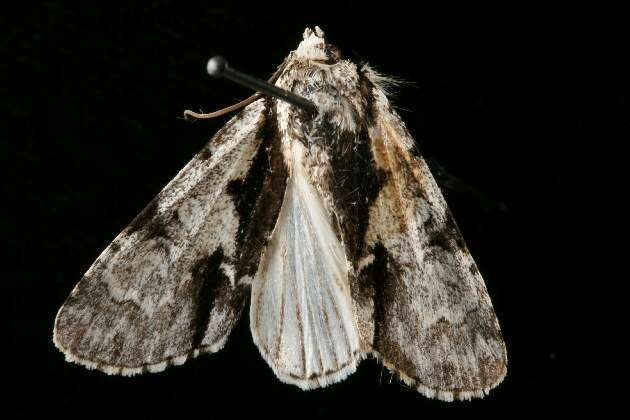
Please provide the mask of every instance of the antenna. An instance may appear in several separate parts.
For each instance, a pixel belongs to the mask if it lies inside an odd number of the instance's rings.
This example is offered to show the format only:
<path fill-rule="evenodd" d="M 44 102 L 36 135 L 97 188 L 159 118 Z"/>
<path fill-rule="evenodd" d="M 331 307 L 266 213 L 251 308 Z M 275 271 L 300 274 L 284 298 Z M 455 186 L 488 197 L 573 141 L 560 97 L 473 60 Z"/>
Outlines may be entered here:
<path fill-rule="evenodd" d="M 302 109 L 311 114 L 317 114 L 317 108 L 314 103 L 304 98 L 286 90 L 277 87 L 263 80 L 243 73 L 231 67 L 223 57 L 219 56 L 214 56 L 208 61 L 207 68 L 208 74 L 217 78 L 225 78 L 256 91 L 266 95 L 278 98 Z"/>

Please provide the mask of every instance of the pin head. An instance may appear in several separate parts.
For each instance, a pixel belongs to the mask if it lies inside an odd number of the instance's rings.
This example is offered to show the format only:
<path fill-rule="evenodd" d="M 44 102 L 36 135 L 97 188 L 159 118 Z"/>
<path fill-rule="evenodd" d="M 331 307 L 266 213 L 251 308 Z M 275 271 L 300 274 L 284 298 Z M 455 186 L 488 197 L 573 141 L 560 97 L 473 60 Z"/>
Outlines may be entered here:
<path fill-rule="evenodd" d="M 225 70 L 228 65 L 227 61 L 223 57 L 219 56 L 214 56 L 208 61 L 207 66 L 207 71 L 209 75 L 219 78 L 222 77 Z"/>

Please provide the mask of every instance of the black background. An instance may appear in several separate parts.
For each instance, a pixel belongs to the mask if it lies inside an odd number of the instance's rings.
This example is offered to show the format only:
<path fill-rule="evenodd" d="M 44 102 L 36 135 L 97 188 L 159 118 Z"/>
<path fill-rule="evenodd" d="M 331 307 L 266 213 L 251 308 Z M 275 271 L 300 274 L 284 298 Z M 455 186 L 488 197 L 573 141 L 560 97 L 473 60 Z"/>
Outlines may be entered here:
<path fill-rule="evenodd" d="M 571 6 L 551 8 L 533 3 L 455 5 L 413 8 L 388 1 L 372 6 L 358 2 L 304 2 L 287 6 L 275 3 L 153 1 L 128 5 L 93 2 L 80 6 L 51 1 L 2 10 L 2 188 L 7 201 L 1 223 L 8 250 L 3 285 L 10 307 L 10 333 L 4 385 L 10 387 L 9 414 L 26 414 L 39 410 L 68 417 L 127 416 L 153 418 L 172 413 L 208 419 L 230 415 L 379 415 L 415 417 L 536 414 L 600 413 L 614 408 L 621 388 L 611 380 L 624 369 L 623 359 L 615 360 L 616 334 L 628 332 L 614 322 L 622 310 L 611 300 L 622 277 L 610 275 L 606 268 L 617 261 L 606 256 L 616 233 L 603 227 L 616 205 L 607 195 L 611 153 L 604 142 L 628 142 L 619 128 L 628 122 L 621 112 L 628 95 L 620 89 L 623 57 L 628 55 L 623 10 Z M 222 351 L 155 374 L 132 378 L 111 377 L 66 363 L 50 341 L 55 313 L 80 277 L 102 250 L 229 118 L 200 122 L 183 121 L 183 109 L 212 111 L 251 94 L 230 82 L 213 80 L 204 73 L 207 57 L 222 53 L 236 67 L 266 79 L 301 39 L 303 28 L 320 24 L 329 40 L 350 58 L 369 61 L 376 69 L 412 82 L 400 87 L 394 101 L 423 152 L 463 182 L 444 192 L 489 288 L 506 340 L 510 364 L 505 381 L 483 400 L 449 404 L 424 398 L 392 377 L 373 360 L 364 361 L 356 373 L 340 384 L 307 393 L 278 381 L 253 345 L 245 316 Z"/>

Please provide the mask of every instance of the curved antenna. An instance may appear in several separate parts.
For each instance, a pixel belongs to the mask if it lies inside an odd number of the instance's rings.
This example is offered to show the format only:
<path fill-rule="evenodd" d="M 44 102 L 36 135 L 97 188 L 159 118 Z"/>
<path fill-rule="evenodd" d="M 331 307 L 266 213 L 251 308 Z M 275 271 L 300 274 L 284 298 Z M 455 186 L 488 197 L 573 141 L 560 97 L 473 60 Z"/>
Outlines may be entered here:
<path fill-rule="evenodd" d="M 210 113 L 199 113 L 189 110 L 184 110 L 184 117 L 192 117 L 196 119 L 209 119 L 217 117 L 237 110 L 246 106 L 250 104 L 261 97 L 263 97 L 261 93 L 257 92 L 249 97 L 237 103 L 232 105 Z"/>
<path fill-rule="evenodd" d="M 218 78 L 224 77 L 237 83 L 257 91 L 255 94 L 242 101 L 230 106 L 211 113 L 202 114 L 188 110 L 184 111 L 184 116 L 199 119 L 207 119 L 214 118 L 239 109 L 248 105 L 264 95 L 272 96 L 285 101 L 306 111 L 311 114 L 317 113 L 317 107 L 310 101 L 289 91 L 279 88 L 272 84 L 280 75 L 286 66 L 286 62 L 282 64 L 271 77 L 268 82 L 246 74 L 239 71 L 231 67 L 223 57 L 215 56 L 208 61 L 207 68 L 208 73 L 212 76 Z"/>

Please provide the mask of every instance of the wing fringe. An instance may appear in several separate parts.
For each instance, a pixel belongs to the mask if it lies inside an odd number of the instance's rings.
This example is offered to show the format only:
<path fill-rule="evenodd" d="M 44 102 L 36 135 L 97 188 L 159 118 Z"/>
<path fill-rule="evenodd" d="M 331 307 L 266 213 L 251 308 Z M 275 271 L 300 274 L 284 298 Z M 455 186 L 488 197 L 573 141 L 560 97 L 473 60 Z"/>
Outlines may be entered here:
<path fill-rule="evenodd" d="M 108 364 L 83 358 L 73 353 L 64 347 L 58 339 L 57 326 L 57 319 L 63 307 L 58 312 L 53 330 L 53 343 L 57 349 L 63 353 L 66 361 L 82 366 L 90 370 L 96 370 L 110 375 L 133 376 L 145 373 L 157 373 L 162 371 L 171 366 L 179 366 L 190 360 L 204 354 L 209 354 L 217 352 L 224 347 L 229 335 L 226 335 L 222 340 L 217 342 L 212 345 L 205 345 L 181 354 L 163 359 L 159 362 L 149 363 L 134 367 Z"/>
<path fill-rule="evenodd" d="M 254 335 L 253 340 L 258 348 L 261 355 L 265 361 L 272 369 L 275 375 L 284 383 L 297 386 L 304 391 L 325 387 L 342 381 L 355 372 L 360 362 L 367 357 L 368 353 L 358 351 L 353 353 L 353 359 L 336 371 L 327 371 L 320 375 L 312 375 L 307 378 L 303 378 L 293 375 L 288 374 L 276 368 L 274 360 L 262 351 L 263 345 Z"/>

